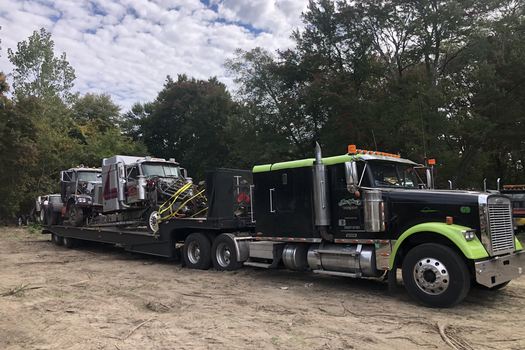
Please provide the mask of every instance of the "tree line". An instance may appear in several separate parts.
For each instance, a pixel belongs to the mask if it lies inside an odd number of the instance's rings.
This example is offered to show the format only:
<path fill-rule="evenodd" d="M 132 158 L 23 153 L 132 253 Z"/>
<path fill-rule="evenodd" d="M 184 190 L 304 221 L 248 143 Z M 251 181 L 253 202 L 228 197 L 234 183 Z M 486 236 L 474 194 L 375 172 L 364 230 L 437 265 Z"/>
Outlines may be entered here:
<path fill-rule="evenodd" d="M 72 92 L 76 73 L 64 54 L 56 55 L 50 32 L 42 29 L 6 52 L 15 69 L 9 75 L 0 74 L 0 160 L 0 218 L 7 219 L 30 210 L 35 195 L 58 191 L 58 171 L 79 164 L 100 166 L 101 159 L 115 154 L 145 154 L 176 159 L 197 179 L 202 179 L 206 171 L 215 167 L 249 168 L 253 165 L 312 156 L 313 143 L 319 141 L 326 155 L 342 154 L 350 142 L 364 148 L 397 153 L 419 162 L 436 157 L 437 186 L 445 187 L 450 178 L 456 188 L 480 188 L 485 177 L 493 184 L 498 176 L 506 183 L 525 182 L 525 3 L 521 0 L 438 1 L 376 0 L 350 1 L 312 0 L 303 16 L 303 29 L 293 32 L 294 47 L 274 52 L 259 48 L 248 51 L 239 50 L 224 66 L 235 79 L 237 90 L 232 92 L 214 77 L 204 80 L 185 75 L 169 77 L 154 101 L 136 104 L 124 113 L 106 94 L 80 94 Z"/>

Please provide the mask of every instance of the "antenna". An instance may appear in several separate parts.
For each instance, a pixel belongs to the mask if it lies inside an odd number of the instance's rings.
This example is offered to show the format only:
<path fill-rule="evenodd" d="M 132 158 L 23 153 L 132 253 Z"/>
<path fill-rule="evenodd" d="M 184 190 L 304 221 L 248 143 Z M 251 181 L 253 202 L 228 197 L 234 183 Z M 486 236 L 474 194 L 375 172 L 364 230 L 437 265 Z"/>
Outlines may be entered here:
<path fill-rule="evenodd" d="M 374 131 L 375 130 L 371 129 L 374 143 L 375 149 L 376 152 L 378 148 L 377 149 L 377 144 Z"/>

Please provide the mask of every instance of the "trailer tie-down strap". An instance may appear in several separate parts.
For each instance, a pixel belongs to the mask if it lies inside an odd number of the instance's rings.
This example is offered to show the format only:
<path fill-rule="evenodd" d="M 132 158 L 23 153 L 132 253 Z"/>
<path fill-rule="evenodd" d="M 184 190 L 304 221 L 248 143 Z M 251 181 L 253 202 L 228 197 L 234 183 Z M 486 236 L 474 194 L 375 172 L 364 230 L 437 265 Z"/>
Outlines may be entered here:
<path fill-rule="evenodd" d="M 198 198 L 206 202 L 206 198 L 202 195 L 205 191 L 205 189 L 198 192 L 194 195 L 190 197 L 190 191 L 193 187 L 191 182 L 188 182 L 173 194 L 168 200 L 161 204 L 158 211 L 159 217 L 159 222 L 165 221 L 178 216 L 181 209 L 183 208 L 191 201 Z M 194 217 L 202 213 L 209 208 L 205 207 L 192 214 L 190 217 Z M 184 201 L 175 209 L 176 203 L 179 199 Z"/>

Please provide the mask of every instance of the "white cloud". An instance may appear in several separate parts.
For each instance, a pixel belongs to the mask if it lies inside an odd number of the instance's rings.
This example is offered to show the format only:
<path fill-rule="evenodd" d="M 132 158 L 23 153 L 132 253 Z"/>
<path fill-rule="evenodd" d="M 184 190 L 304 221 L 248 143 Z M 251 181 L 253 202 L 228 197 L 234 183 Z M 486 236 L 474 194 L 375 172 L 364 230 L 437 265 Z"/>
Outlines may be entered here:
<path fill-rule="evenodd" d="M 24 40 L 35 30 L 44 27 L 52 33 L 57 53 L 65 52 L 76 73 L 75 89 L 82 93 L 91 92 L 108 93 L 126 110 L 135 102 L 152 101 L 163 85 L 166 75 L 175 76 L 182 73 L 199 78 L 217 77 L 231 87 L 232 79 L 226 75 L 223 65 L 225 60 L 233 55 L 235 48 L 249 49 L 260 46 L 271 51 L 292 46 L 291 31 L 301 25 L 300 15 L 305 9 L 308 0 L 211 0 L 207 1 L 189 0 L 157 0 L 153 1 L 135 0 L 94 0 L 81 2 L 65 0 L 27 0 L 23 1 L 3 0 L 0 8 L 1 44 L 0 71 L 9 72 L 13 69 L 6 57 L 7 48 L 16 49 L 17 42 Z"/>

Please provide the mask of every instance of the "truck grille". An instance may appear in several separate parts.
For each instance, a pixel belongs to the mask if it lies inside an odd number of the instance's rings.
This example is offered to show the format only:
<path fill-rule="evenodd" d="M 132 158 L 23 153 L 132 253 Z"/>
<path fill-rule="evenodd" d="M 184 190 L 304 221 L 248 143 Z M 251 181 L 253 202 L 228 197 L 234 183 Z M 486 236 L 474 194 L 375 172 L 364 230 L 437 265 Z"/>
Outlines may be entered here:
<path fill-rule="evenodd" d="M 494 198 L 490 198 L 488 204 L 488 226 L 490 237 L 490 244 L 492 252 L 492 255 L 498 255 L 513 252 L 515 249 L 513 225 L 510 202 L 505 198 L 498 197 Z"/>

